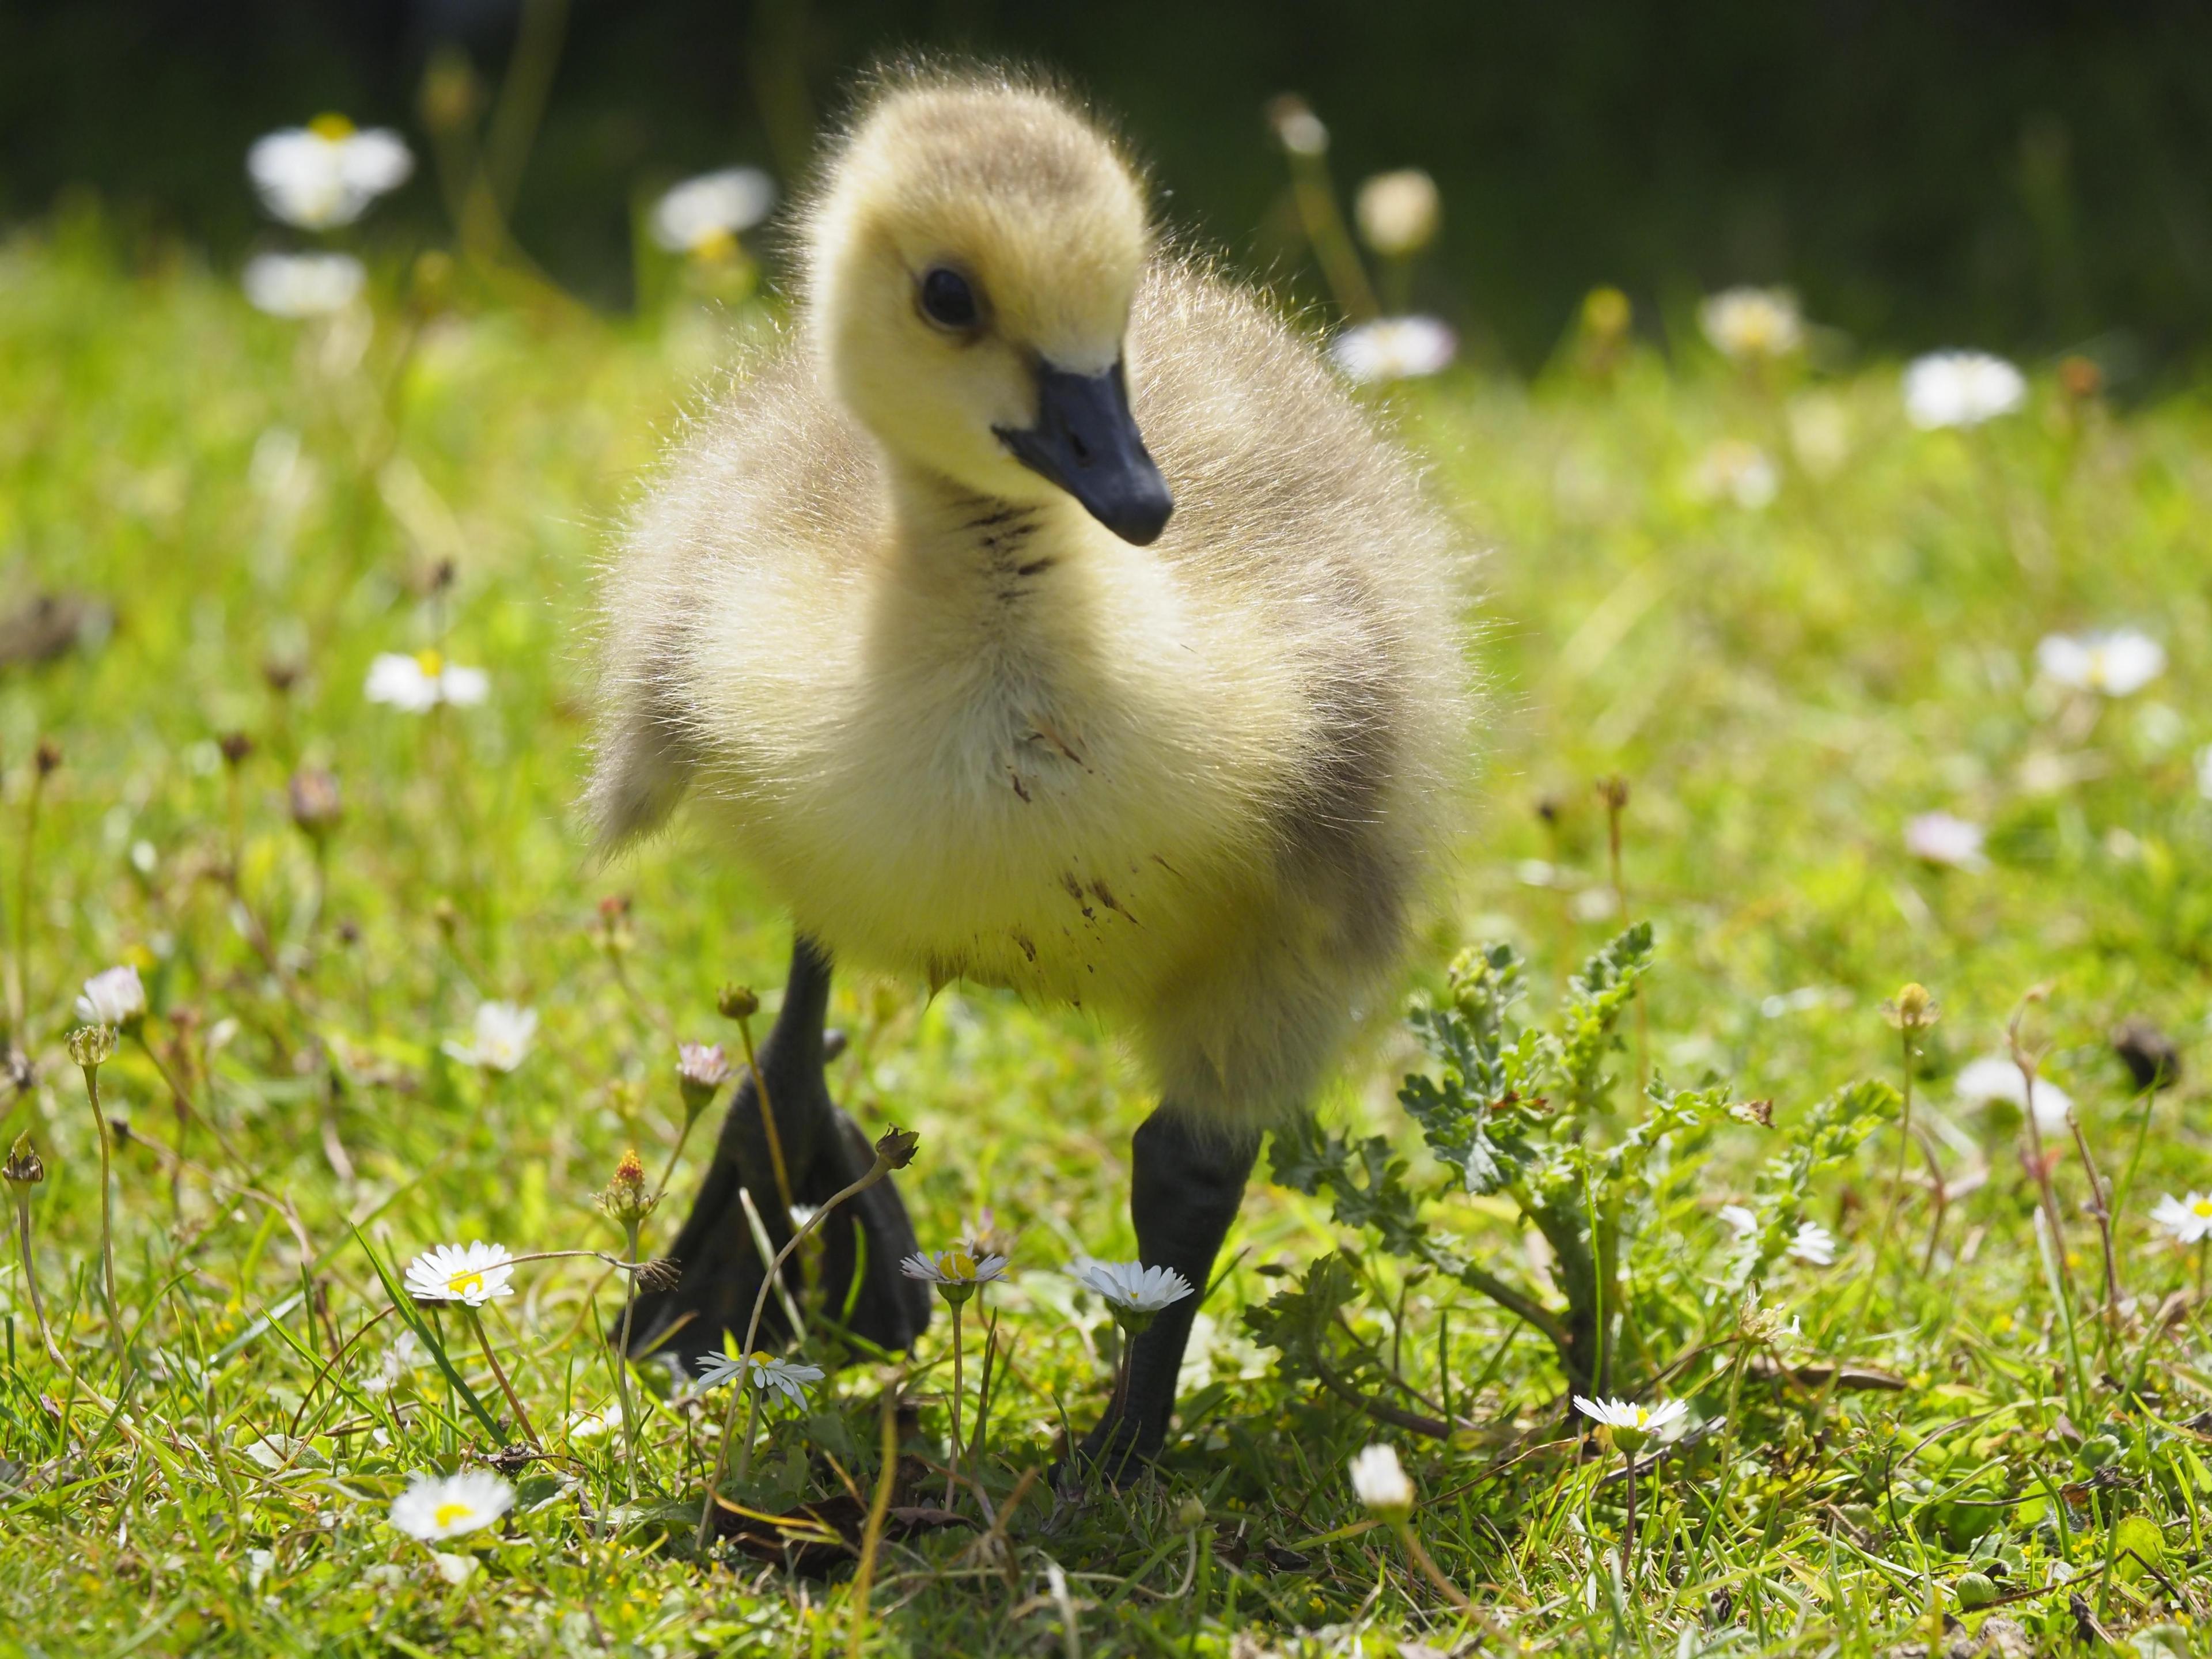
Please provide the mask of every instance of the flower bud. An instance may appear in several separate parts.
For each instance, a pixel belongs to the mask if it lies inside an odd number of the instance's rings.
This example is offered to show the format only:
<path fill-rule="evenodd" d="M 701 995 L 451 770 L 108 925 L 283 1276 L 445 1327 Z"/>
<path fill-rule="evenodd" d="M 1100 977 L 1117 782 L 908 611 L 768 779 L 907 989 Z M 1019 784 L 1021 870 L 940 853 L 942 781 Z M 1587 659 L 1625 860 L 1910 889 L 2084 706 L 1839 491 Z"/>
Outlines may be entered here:
<path fill-rule="evenodd" d="M 679 1060 L 677 1072 L 688 1124 L 706 1109 L 731 1074 L 731 1067 L 722 1046 L 686 1042 L 679 1044 Z"/>
<path fill-rule="evenodd" d="M 0 1175 L 10 1186 L 20 1189 L 43 1182 L 45 1176 L 44 1164 L 32 1146 L 28 1133 L 25 1132 L 18 1137 L 4 1165 L 0 1165 Z"/>
<path fill-rule="evenodd" d="M 626 1228 L 634 1226 L 648 1216 L 658 1202 L 646 1194 L 645 1174 L 640 1156 L 634 1148 L 625 1151 L 611 1181 L 598 1198 L 599 1206 L 607 1216 Z"/>
<path fill-rule="evenodd" d="M 1908 982 L 1899 989 L 1894 997 L 1881 1005 L 1881 1012 L 1894 1030 L 1912 1030 L 1930 1028 L 1941 1019 L 1941 1008 L 1932 994 L 1918 982 Z"/>
<path fill-rule="evenodd" d="M 1293 94 L 1284 94 L 1272 100 L 1267 108 L 1268 118 L 1279 141 L 1290 154 L 1303 157 L 1325 156 L 1329 145 L 1329 131 L 1303 100 Z"/>
<path fill-rule="evenodd" d="M 1207 1512 L 1203 1500 L 1193 1492 L 1185 1496 L 1177 1508 L 1176 1522 L 1181 1529 L 1188 1531 L 1194 1530 L 1205 1523 Z"/>
<path fill-rule="evenodd" d="M 919 1133 L 894 1127 L 887 1130 L 875 1143 L 876 1160 L 893 1170 L 902 1169 L 911 1163 L 918 1147 Z"/>
<path fill-rule="evenodd" d="M 243 731 L 231 731 L 222 734 L 218 739 L 218 748 L 226 763 L 234 769 L 240 765 L 254 751 L 253 739 Z"/>
<path fill-rule="evenodd" d="M 726 984 L 720 992 L 717 1001 L 718 1011 L 725 1017 L 738 1021 L 747 1020 L 759 1011 L 759 999 L 750 987 Z"/>
<path fill-rule="evenodd" d="M 88 1073 L 94 1072 L 114 1056 L 118 1042 L 114 1028 L 102 1024 L 79 1026 L 69 1033 L 66 1042 L 67 1051 L 74 1062 Z"/>
<path fill-rule="evenodd" d="M 38 777 L 42 780 L 58 769 L 63 763 L 63 753 L 58 744 L 50 738 L 42 738 L 36 746 L 34 762 Z"/>
<path fill-rule="evenodd" d="M 318 844 L 324 842 L 343 817 L 343 800 L 337 779 L 330 772 L 319 768 L 303 767 L 294 774 L 288 785 L 289 811 L 295 825 Z"/>
<path fill-rule="evenodd" d="M 1374 175 L 1363 183 L 1355 202 L 1355 216 L 1363 237 L 1375 252 L 1387 258 L 1406 258 L 1424 249 L 1435 239 L 1440 221 L 1440 198 L 1435 182 L 1428 173 L 1415 167 Z"/>

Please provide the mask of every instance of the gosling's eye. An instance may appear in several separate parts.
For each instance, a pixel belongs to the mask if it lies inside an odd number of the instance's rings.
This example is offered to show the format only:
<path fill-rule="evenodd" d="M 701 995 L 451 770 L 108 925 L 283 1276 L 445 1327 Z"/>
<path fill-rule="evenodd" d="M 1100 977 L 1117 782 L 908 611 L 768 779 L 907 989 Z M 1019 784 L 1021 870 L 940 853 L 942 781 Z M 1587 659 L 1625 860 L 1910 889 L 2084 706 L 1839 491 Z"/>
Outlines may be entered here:
<path fill-rule="evenodd" d="M 920 305 L 927 319 L 946 329 L 963 331 L 975 327 L 980 320 L 980 307 L 975 289 L 967 277 L 948 266 L 935 266 L 927 271 L 921 281 Z"/>

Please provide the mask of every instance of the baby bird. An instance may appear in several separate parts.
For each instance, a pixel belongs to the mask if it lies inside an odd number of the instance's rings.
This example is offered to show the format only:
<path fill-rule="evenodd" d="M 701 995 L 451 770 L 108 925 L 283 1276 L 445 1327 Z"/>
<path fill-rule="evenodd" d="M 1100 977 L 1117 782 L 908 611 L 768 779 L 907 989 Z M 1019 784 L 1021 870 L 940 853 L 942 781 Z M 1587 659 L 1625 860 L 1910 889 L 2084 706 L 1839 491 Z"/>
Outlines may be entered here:
<path fill-rule="evenodd" d="M 696 1357 L 744 1328 L 762 1273 L 743 1190 L 771 1243 L 789 1236 L 785 1200 L 817 1204 L 868 1166 L 868 1144 L 825 1088 L 823 1025 L 832 960 L 1080 1005 L 1129 1032 L 1158 1082 L 1162 1103 L 1134 1135 L 1132 1210 L 1142 1260 L 1206 1287 L 1267 1126 L 1304 1107 L 1363 997 L 1386 987 L 1444 831 L 1468 722 L 1453 538 L 1406 458 L 1331 378 L 1311 345 L 1257 298 L 1161 243 L 1139 173 L 1114 139 L 1056 91 L 1000 73 L 930 71 L 883 85 L 844 138 L 803 222 L 803 281 L 791 336 L 702 420 L 634 519 L 605 590 L 604 707 L 589 805 L 609 848 L 655 828 L 688 793 L 714 839 L 760 872 L 791 908 L 796 933 L 789 988 L 761 1060 L 774 1135 L 749 1079 L 733 1102 L 697 1203 L 673 1248 L 682 1280 L 636 1309 L 639 1348 Z M 888 1182 L 827 1227 L 824 1312 L 884 1349 L 906 1346 L 928 1321 L 927 1291 L 896 1271 L 915 1240 Z M 1082 1449 L 1112 1472 L 1162 1446 L 1196 1296 L 1136 1338 L 1127 1387 Z"/>

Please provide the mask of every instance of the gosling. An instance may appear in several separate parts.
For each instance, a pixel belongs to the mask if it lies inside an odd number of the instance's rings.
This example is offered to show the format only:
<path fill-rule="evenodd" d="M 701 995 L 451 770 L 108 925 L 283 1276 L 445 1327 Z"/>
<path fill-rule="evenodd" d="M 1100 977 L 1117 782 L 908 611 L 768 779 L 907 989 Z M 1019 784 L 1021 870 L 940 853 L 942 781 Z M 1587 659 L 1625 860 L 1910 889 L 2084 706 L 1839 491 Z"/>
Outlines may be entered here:
<path fill-rule="evenodd" d="M 734 1097 L 696 1203 L 673 1247 L 682 1279 L 635 1309 L 636 1348 L 693 1360 L 744 1329 L 763 1273 L 754 1235 L 782 1243 L 793 1201 L 817 1205 L 868 1166 L 869 1145 L 826 1089 L 823 1023 L 833 960 L 945 982 L 963 979 L 1096 1011 L 1133 1036 L 1162 1097 L 1133 1138 L 1132 1212 L 1141 1258 L 1206 1288 L 1267 1126 L 1304 1108 L 1363 998 L 1387 987 L 1442 841 L 1467 725 L 1453 537 L 1407 460 L 1273 310 L 1155 234 L 1140 175 L 1113 138 L 1055 90 L 994 71 L 935 72 L 883 84 L 848 132 L 801 223 L 802 279 L 791 334 L 700 421 L 633 519 L 605 591 L 604 703 L 588 804 L 608 849 L 655 829 L 689 793 L 714 839 L 766 877 L 795 920 L 789 985 L 761 1057 L 775 1144 L 749 1077 Z M 896 1191 L 880 1183 L 826 1226 L 823 1310 L 852 1334 L 890 1351 L 908 1346 L 929 1321 L 929 1294 L 896 1267 L 916 1243 Z M 1112 1475 L 1163 1446 L 1197 1296 L 1178 1303 L 1135 1340 L 1125 1386 L 1081 1449 Z"/>

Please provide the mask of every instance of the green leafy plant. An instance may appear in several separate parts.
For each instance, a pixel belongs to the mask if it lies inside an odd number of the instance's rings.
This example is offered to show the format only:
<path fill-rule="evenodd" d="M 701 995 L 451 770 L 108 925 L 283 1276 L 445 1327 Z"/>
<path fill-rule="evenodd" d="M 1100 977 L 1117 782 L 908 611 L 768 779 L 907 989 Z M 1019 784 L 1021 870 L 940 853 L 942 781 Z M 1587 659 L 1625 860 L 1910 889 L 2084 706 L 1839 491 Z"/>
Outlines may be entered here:
<path fill-rule="evenodd" d="M 1521 959 L 1509 945 L 1465 951 L 1450 965 L 1444 997 L 1414 1006 L 1408 1022 L 1435 1063 L 1434 1073 L 1408 1075 L 1399 1093 L 1439 1171 L 1419 1182 L 1387 1137 L 1347 1139 L 1307 1120 L 1279 1133 L 1272 1152 L 1275 1179 L 1304 1193 L 1329 1195 L 1338 1224 L 1370 1234 L 1384 1251 L 1488 1297 L 1548 1340 L 1571 1393 L 1632 1392 L 1651 1381 L 1693 1325 L 1706 1298 L 1689 1293 L 1684 1253 L 1670 1247 L 1632 1295 L 1629 1257 L 1641 1241 L 1683 1225 L 1697 1206 L 1704 1152 L 1715 1130 L 1729 1121 L 1768 1127 L 1771 1103 L 1738 1101 L 1725 1083 L 1676 1091 L 1656 1078 L 1640 1092 L 1641 1115 L 1626 1122 L 1615 1107 L 1619 1022 L 1654 958 L 1651 929 L 1642 922 L 1623 932 L 1572 975 L 1550 1030 L 1522 1024 L 1516 1013 L 1525 990 Z M 1753 1218 L 1728 1268 L 1737 1289 L 1756 1282 L 1790 1247 L 1814 1176 L 1851 1153 L 1896 1107 L 1896 1094 L 1884 1083 L 1856 1083 L 1814 1108 L 1759 1174 Z M 1285 1371 L 1352 1394 L 1331 1351 L 1342 1310 L 1359 1294 L 1358 1275 L 1343 1255 L 1327 1255 L 1248 1320 L 1257 1338 L 1281 1352 Z M 1551 1262 L 1550 1287 L 1497 1272 L 1437 1220 L 1468 1199 L 1507 1199 L 1521 1226 L 1540 1236 Z M 1389 1407 L 1378 1414 L 1412 1425 L 1411 1414 Z"/>

